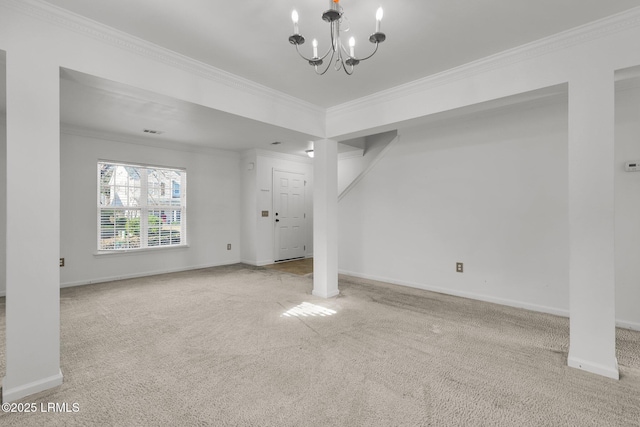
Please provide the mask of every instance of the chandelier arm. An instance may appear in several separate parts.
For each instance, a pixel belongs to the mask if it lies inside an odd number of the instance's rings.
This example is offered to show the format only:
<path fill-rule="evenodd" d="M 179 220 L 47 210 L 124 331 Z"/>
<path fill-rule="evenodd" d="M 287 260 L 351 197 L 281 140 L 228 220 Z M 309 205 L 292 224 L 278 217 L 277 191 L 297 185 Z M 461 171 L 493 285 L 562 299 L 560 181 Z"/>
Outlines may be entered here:
<path fill-rule="evenodd" d="M 348 71 L 347 68 L 343 62 L 343 68 L 346 74 L 348 75 L 352 75 L 353 73 L 353 68 L 355 67 L 351 66 L 350 67 L 351 71 Z"/>
<path fill-rule="evenodd" d="M 327 63 L 325 69 L 320 73 L 318 73 L 317 69 L 317 65 L 315 68 L 316 74 L 320 75 L 324 75 L 328 70 L 331 66 L 333 62 L 333 58 L 335 53 L 331 50 L 333 52 L 331 56 L 331 58 Z"/>
<path fill-rule="evenodd" d="M 342 39 L 338 39 L 338 49 L 342 51 L 340 52 L 344 52 L 344 53 L 348 58 L 350 57 L 349 53 L 346 49 L 344 45 L 341 40 Z"/>
<path fill-rule="evenodd" d="M 318 59 L 324 60 L 329 54 L 330 53 L 332 52 L 332 48 L 329 48 L 325 54 L 321 57 Z"/>
<path fill-rule="evenodd" d="M 376 42 L 375 44 L 375 48 L 373 52 L 369 55 L 363 58 L 352 57 L 355 59 L 359 61 L 363 61 L 368 59 L 372 57 L 377 52 L 379 45 L 380 44 Z"/>
<path fill-rule="evenodd" d="M 297 51 L 300 56 L 307 61 L 310 61 L 311 59 L 312 58 L 307 58 L 301 53 L 299 49 L 299 45 L 297 44 L 295 44 L 296 48 Z"/>
<path fill-rule="evenodd" d="M 323 71 L 319 72 L 318 73 L 317 66 L 314 68 L 316 68 L 315 71 L 317 75 L 321 75 L 321 76 L 325 74 L 328 70 L 330 68 L 331 62 L 328 62 L 325 67 Z"/>
<path fill-rule="evenodd" d="M 295 44 L 297 52 L 298 52 L 299 56 L 300 56 L 307 61 L 310 61 L 316 59 L 324 60 L 332 50 L 331 47 L 322 57 L 316 58 L 308 58 L 306 57 L 300 52 L 298 44 Z"/>
<path fill-rule="evenodd" d="M 334 67 L 336 71 L 339 71 L 340 69 L 345 67 L 345 59 L 341 50 L 338 50 L 337 53 L 337 58 L 335 62 L 338 64 L 339 62 L 339 66 L 335 67 Z"/>
<path fill-rule="evenodd" d="M 349 64 L 349 59 L 353 58 L 345 52 L 343 53 L 347 54 L 348 59 L 345 61 L 341 54 L 343 52 L 339 52 L 339 55 L 340 65 L 344 72 L 348 75 L 352 75 L 354 70 L 354 65 L 350 63 Z M 336 68 L 337 71 L 339 71 L 339 68 Z"/>
<path fill-rule="evenodd" d="M 354 70 L 354 66 L 352 65 L 346 65 L 344 60 L 341 60 L 341 67 L 347 75 L 352 75 Z"/>
<path fill-rule="evenodd" d="M 360 58 L 353 56 L 352 57 L 342 43 L 340 43 L 340 47 L 347 57 L 353 59 L 357 61 L 363 61 L 368 59 L 375 55 L 378 49 L 379 45 L 380 44 L 376 42 L 375 44 L 375 48 L 371 54 L 363 58 Z"/>

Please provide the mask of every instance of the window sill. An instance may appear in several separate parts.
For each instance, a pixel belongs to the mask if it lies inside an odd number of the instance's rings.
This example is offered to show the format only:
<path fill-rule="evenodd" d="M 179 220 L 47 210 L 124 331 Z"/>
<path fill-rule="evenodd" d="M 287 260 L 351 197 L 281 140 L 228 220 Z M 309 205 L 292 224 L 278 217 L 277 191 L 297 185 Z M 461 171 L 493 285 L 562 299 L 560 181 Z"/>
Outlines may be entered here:
<path fill-rule="evenodd" d="M 180 250 L 189 249 L 188 243 L 183 245 L 164 246 L 134 249 L 122 249 L 118 250 L 98 251 L 93 253 L 94 257 L 111 256 L 119 256 L 128 255 L 145 254 L 155 252 L 159 252 Z"/>

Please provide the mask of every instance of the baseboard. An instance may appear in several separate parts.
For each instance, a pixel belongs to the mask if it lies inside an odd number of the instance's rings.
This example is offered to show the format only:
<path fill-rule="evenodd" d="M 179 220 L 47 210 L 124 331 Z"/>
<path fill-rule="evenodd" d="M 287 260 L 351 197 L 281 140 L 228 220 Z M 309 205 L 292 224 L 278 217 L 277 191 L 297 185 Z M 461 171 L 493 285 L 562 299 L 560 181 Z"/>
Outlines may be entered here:
<path fill-rule="evenodd" d="M 339 274 L 370 280 L 380 281 L 396 285 L 404 286 L 455 296 L 487 302 L 549 314 L 569 318 L 569 310 L 507 299 L 483 295 L 469 292 L 454 290 L 448 288 L 436 287 L 414 282 L 398 280 L 385 277 L 364 274 L 343 270 L 339 270 Z M 616 326 L 621 328 L 640 331 L 640 323 L 616 319 Z"/>
<path fill-rule="evenodd" d="M 582 370 L 609 378 L 619 380 L 619 373 L 617 360 L 618 359 L 614 358 L 614 367 L 611 367 L 596 363 L 595 363 L 571 356 L 571 352 L 569 352 L 568 362 L 568 366 L 574 368 Z"/>
<path fill-rule="evenodd" d="M 5 387 L 3 380 L 2 395 L 2 399 L 3 403 L 11 402 L 60 385 L 63 383 L 63 376 L 60 370 L 58 374 L 19 386 L 10 388 Z"/>
<path fill-rule="evenodd" d="M 487 302 L 544 313 L 556 315 L 564 317 L 569 317 L 569 311 L 564 309 L 553 307 L 545 306 L 507 299 L 469 292 L 461 291 L 447 288 L 431 286 L 420 283 L 407 281 L 397 280 L 391 278 L 362 274 L 341 270 L 338 273 L 346 275 L 365 279 L 378 281 L 430 291 L 450 295 Z"/>
<path fill-rule="evenodd" d="M 326 299 L 334 297 L 339 295 L 339 290 L 336 290 L 326 294 L 313 290 L 312 293 L 312 295 Z"/>
<path fill-rule="evenodd" d="M 640 331 L 640 323 L 621 320 L 616 320 L 616 326 L 621 328 L 633 330 L 638 331 Z"/>
<path fill-rule="evenodd" d="M 274 264 L 276 262 L 272 259 L 268 260 L 256 261 L 243 260 L 241 262 L 245 264 L 256 266 L 262 266 Z M 308 254 L 303 257 L 305 258 L 312 258 L 314 254 L 308 255 Z"/>
<path fill-rule="evenodd" d="M 253 266 L 262 266 L 274 264 L 274 261 L 272 260 L 264 260 L 260 261 L 248 260 L 240 260 L 241 263 Z"/>
<path fill-rule="evenodd" d="M 88 280 L 61 283 L 60 287 L 63 288 L 108 282 L 135 278 L 146 277 L 155 275 L 172 273 L 195 270 L 214 267 L 237 264 L 242 261 L 237 260 L 228 262 L 209 264 L 194 266 L 184 267 L 173 269 L 157 270 L 138 273 L 104 277 Z"/>

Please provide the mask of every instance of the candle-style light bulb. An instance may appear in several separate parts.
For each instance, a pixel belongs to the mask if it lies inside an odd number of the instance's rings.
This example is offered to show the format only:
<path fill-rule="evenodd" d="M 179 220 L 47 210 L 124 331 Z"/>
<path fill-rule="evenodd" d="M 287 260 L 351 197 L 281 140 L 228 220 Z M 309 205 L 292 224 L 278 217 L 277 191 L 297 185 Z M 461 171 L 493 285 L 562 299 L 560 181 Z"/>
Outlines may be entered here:
<path fill-rule="evenodd" d="M 298 21 L 298 14 L 296 10 L 293 10 L 291 16 L 291 18 L 293 22 L 294 30 L 294 34 L 299 34 Z"/>
<path fill-rule="evenodd" d="M 313 49 L 313 58 L 317 58 L 318 56 L 318 48 L 317 50 L 318 44 L 317 39 L 313 39 L 312 43 Z"/>
<path fill-rule="evenodd" d="M 377 9 L 376 16 L 376 33 L 380 32 L 380 26 L 383 15 L 383 11 L 382 7 L 380 7 Z"/>
<path fill-rule="evenodd" d="M 350 55 L 351 57 L 355 57 L 355 38 L 353 37 L 352 36 L 349 40 L 350 51 Z"/>

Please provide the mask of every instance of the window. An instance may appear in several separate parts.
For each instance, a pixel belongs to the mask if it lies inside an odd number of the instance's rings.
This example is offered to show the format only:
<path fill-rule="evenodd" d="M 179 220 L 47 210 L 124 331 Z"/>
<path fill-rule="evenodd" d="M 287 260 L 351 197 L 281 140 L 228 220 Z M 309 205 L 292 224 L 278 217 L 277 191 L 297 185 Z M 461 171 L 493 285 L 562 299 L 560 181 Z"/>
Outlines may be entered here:
<path fill-rule="evenodd" d="M 182 169 L 170 169 L 158 167 L 108 162 L 98 162 L 98 251 L 112 251 L 183 245 L 186 245 L 186 171 Z"/>

